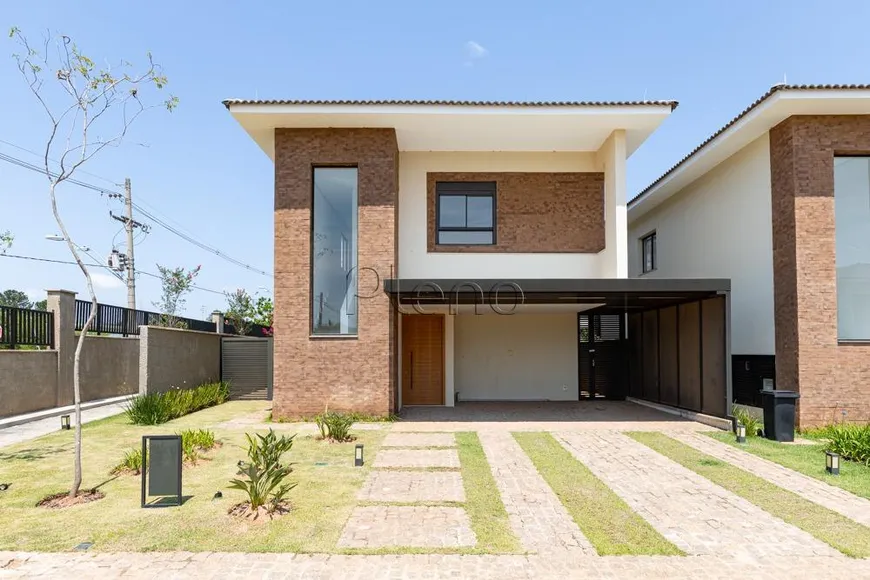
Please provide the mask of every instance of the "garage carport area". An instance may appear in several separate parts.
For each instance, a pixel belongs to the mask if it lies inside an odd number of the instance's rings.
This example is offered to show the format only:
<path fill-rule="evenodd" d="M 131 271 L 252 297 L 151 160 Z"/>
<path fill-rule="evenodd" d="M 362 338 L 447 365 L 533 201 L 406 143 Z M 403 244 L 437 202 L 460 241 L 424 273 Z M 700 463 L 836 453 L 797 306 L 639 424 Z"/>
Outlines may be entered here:
<path fill-rule="evenodd" d="M 452 406 L 457 398 L 462 401 L 546 401 L 619 400 L 631 397 L 723 417 L 730 412 L 730 375 L 729 280 L 717 279 L 474 279 L 386 279 L 384 289 L 401 315 L 397 358 L 398 373 L 397 406 L 423 404 Z"/>

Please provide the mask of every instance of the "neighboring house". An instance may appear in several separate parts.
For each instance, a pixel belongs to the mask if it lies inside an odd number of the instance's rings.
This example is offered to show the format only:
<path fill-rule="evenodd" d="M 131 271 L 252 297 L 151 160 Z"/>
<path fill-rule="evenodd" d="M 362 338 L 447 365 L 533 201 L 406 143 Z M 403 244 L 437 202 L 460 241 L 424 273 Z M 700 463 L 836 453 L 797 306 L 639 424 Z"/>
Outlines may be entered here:
<path fill-rule="evenodd" d="M 722 416 L 728 413 L 727 280 L 629 280 L 626 217 L 625 161 L 674 109 L 675 102 L 621 102 L 515 103 L 419 101 L 227 101 L 224 105 L 275 164 L 275 204 L 274 414 L 281 417 L 315 414 L 326 408 L 384 414 L 408 405 L 453 405 L 455 400 L 566 400 L 637 397 L 652 398 Z M 667 387 L 646 393 L 641 388 L 642 373 L 658 374 L 659 358 L 643 360 L 642 340 L 660 346 L 662 373 L 667 377 L 684 376 L 682 393 Z M 644 316 L 662 320 L 662 334 L 630 333 Z M 677 342 L 677 309 L 695 323 Z"/>
<path fill-rule="evenodd" d="M 629 275 L 643 279 L 712 276 L 732 279 L 731 336 L 733 390 L 737 402 L 758 406 L 762 387 L 800 392 L 798 420 L 804 426 L 847 420 L 870 421 L 870 86 L 808 86 L 776 85 L 636 197 L 629 204 Z"/>

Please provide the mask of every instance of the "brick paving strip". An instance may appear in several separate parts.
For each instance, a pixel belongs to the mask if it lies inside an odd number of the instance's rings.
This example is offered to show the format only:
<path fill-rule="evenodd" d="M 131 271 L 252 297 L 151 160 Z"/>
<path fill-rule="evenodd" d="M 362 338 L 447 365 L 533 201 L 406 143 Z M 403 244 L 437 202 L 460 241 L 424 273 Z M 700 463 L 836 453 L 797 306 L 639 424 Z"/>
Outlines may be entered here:
<path fill-rule="evenodd" d="M 479 431 L 478 436 L 500 493 L 513 530 L 526 550 L 543 553 L 558 550 L 573 550 L 578 554 L 587 553 L 596 556 L 596 551 L 574 522 L 571 516 L 522 450 L 509 431 Z"/>
<path fill-rule="evenodd" d="M 757 561 L 728 557 L 652 557 L 644 556 L 592 557 L 565 551 L 562 556 L 480 555 L 415 555 L 381 556 L 304 554 L 188 553 L 22 553 L 0 552 L 0 578 L 118 578 L 213 578 L 362 579 L 366 580 L 436 578 L 486 579 L 577 578 L 644 579 L 703 578 L 707 580 L 732 580 L 743 577 L 796 578 L 870 578 L 870 560 L 826 557 L 774 556 Z"/>
<path fill-rule="evenodd" d="M 460 468 L 458 452 L 454 449 L 381 449 L 378 453 L 373 464 L 373 468 Z"/>
<path fill-rule="evenodd" d="M 767 480 L 780 487 L 864 525 L 870 527 L 870 501 L 840 488 L 803 474 L 768 460 L 713 439 L 705 435 L 688 432 L 673 431 L 668 433 L 669 436 L 707 454 L 729 463 Z"/>
<path fill-rule="evenodd" d="M 385 438 L 381 447 L 395 447 L 416 448 L 439 447 L 456 447 L 456 440 L 453 433 L 407 433 L 391 432 Z"/>
<path fill-rule="evenodd" d="M 355 508 L 343 531 L 338 543 L 338 548 L 354 548 L 373 549 L 389 547 L 458 548 L 474 546 L 477 538 L 471 529 L 469 519 L 464 509 L 455 507 L 393 506 L 364 506 Z"/>
<path fill-rule="evenodd" d="M 770 556 L 803 555 L 840 556 L 837 551 L 807 533 L 776 518 L 747 501 L 624 435 L 616 432 L 559 433 L 555 437 L 577 458 L 665 537 L 690 555 L 731 555 L 761 561 Z"/>
<path fill-rule="evenodd" d="M 393 503 L 446 502 L 465 502 L 465 495 L 462 477 L 459 471 L 413 471 L 373 470 L 357 496 L 358 501 Z"/>

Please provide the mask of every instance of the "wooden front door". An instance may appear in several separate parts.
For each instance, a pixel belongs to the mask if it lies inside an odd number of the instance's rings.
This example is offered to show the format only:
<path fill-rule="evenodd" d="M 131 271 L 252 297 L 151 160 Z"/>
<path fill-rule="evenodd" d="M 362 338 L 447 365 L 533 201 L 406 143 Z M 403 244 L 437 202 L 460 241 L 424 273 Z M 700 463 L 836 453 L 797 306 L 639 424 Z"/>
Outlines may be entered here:
<path fill-rule="evenodd" d="M 402 405 L 442 405 L 444 401 L 444 317 L 440 315 L 402 315 Z"/>

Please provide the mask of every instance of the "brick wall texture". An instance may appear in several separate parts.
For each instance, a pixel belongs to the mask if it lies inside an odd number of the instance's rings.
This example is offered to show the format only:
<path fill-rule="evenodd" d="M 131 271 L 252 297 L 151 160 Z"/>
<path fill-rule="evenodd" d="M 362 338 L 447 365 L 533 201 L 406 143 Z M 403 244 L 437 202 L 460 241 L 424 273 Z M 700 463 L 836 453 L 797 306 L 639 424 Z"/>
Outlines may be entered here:
<path fill-rule="evenodd" d="M 351 410 L 382 415 L 394 411 L 395 391 L 397 318 L 373 271 L 383 278 L 391 277 L 396 258 L 397 229 L 398 153 L 394 129 L 277 129 L 275 133 L 275 230 L 274 415 L 282 418 L 309 416 L 323 411 L 326 404 L 333 410 Z M 312 180 L 313 166 L 358 166 L 358 248 L 359 288 L 358 337 L 311 337 L 311 295 L 310 282 Z"/>
<path fill-rule="evenodd" d="M 502 173 L 427 173 L 427 186 L 428 250 L 432 252 L 480 252 L 597 253 L 605 248 L 604 197 L 604 173 L 520 173 L 506 172 Z M 496 245 L 490 246 L 436 245 L 436 183 L 440 181 L 473 181 L 496 182 L 497 202 Z"/>
<path fill-rule="evenodd" d="M 834 156 L 854 154 L 870 155 L 870 116 L 792 116 L 770 130 L 776 342 L 776 381 L 778 389 L 799 390 L 798 423 L 804 427 L 842 420 L 841 410 L 847 410 L 847 420 L 870 421 L 870 344 L 839 344 L 837 338 L 837 307 L 834 194 Z"/>

